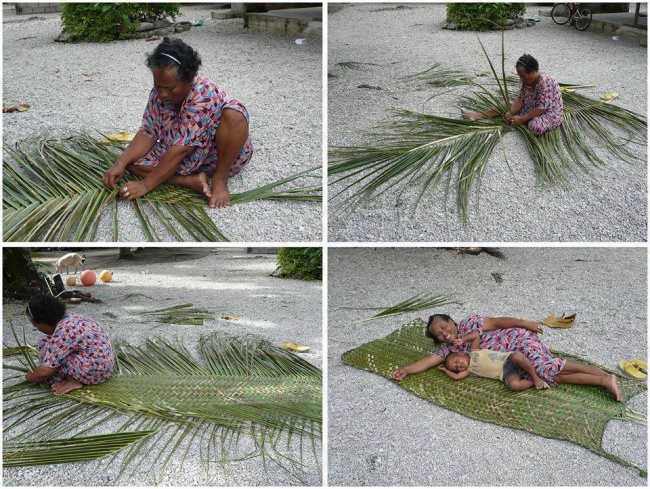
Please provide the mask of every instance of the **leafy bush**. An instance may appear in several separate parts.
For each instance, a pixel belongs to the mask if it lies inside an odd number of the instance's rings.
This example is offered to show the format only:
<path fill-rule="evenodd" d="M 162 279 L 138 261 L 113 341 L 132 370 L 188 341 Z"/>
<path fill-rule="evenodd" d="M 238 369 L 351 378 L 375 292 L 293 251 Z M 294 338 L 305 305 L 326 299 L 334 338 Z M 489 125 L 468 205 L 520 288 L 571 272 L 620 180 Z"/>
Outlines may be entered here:
<path fill-rule="evenodd" d="M 446 22 L 457 22 L 460 28 L 481 31 L 500 29 L 504 29 L 506 20 L 525 13 L 525 3 L 475 3 L 471 4 L 463 3 L 447 3 L 446 10 L 447 13 Z"/>
<path fill-rule="evenodd" d="M 159 18 L 170 17 L 174 20 L 179 13 L 180 4 L 172 3 L 63 3 L 61 19 L 63 27 L 71 33 L 73 39 L 106 42 L 113 40 L 127 38 L 134 33 L 137 26 L 142 22 L 152 22 Z"/>
<path fill-rule="evenodd" d="M 280 269 L 279 276 L 287 278 L 295 278 L 305 280 L 322 280 L 322 248 L 292 248 L 286 247 L 280 249 L 277 256 L 277 264 Z"/>

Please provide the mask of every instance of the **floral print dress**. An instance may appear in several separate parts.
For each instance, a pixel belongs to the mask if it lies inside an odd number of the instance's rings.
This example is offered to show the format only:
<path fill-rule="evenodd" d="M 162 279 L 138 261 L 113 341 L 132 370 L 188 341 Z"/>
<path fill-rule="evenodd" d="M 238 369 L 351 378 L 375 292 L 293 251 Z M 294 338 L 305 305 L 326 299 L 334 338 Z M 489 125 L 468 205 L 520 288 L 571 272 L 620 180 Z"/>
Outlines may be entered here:
<path fill-rule="evenodd" d="M 525 355 L 531 363 L 539 377 L 552 386 L 558 385 L 553 378 L 562 371 L 566 364 L 566 360 L 555 358 L 547 347 L 542 343 L 537 334 L 523 328 L 498 329 L 484 332 L 483 328 L 484 320 L 483 316 L 474 315 L 460 321 L 458 325 L 458 337 L 462 337 L 472 333 L 478 333 L 480 337 L 480 348 L 495 351 L 518 351 Z M 462 352 L 469 355 L 470 343 L 465 343 L 459 347 L 451 345 L 446 345 L 434 353 L 444 359 L 451 352 Z"/>
<path fill-rule="evenodd" d="M 168 149 L 172 146 L 192 146 L 196 149 L 188 156 L 183 159 L 177 171 L 181 175 L 188 175 L 203 171 L 210 175 L 215 172 L 217 165 L 217 148 L 215 135 L 224 110 L 235 110 L 243 114 L 248 122 L 250 116 L 244 105 L 236 99 L 227 100 L 225 92 L 208 79 L 198 74 L 194 78 L 192 86 L 178 115 L 172 106 L 167 106 L 161 101 L 155 88 L 151 90 L 140 131 L 150 138 L 156 140 L 154 147 L 143 157 L 133 164 L 138 165 L 155 167 Z M 230 176 L 237 174 L 251 159 L 253 152 L 252 143 L 249 136 L 237 159 L 230 167 Z"/>
<path fill-rule="evenodd" d="M 522 84 L 518 98 L 523 104 L 522 108 L 516 115 L 524 115 L 536 108 L 546 109 L 545 113 L 532 119 L 528 123 L 529 129 L 536 135 L 540 135 L 550 130 L 557 128 L 562 122 L 563 108 L 562 94 L 559 84 L 549 75 L 545 73 L 540 73 L 538 81 L 534 88 Z"/>
<path fill-rule="evenodd" d="M 88 317 L 74 313 L 69 313 L 58 323 L 53 334 L 43 337 L 38 346 L 40 364 L 45 367 L 58 369 L 48 382 L 52 384 L 63 381 L 67 375 L 79 381 L 84 385 L 99 384 L 109 379 L 113 372 L 115 361 L 115 353 L 107 334 L 98 324 Z"/>

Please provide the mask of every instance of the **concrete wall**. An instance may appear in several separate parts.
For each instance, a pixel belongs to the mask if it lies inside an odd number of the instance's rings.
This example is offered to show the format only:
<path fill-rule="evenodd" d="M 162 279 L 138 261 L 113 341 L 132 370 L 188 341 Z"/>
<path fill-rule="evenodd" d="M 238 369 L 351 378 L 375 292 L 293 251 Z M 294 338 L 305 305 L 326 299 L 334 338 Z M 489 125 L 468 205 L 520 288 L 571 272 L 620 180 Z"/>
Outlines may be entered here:
<path fill-rule="evenodd" d="M 33 14 L 38 14 L 60 12 L 62 7 L 62 3 L 16 3 L 16 14 L 20 15 Z"/>

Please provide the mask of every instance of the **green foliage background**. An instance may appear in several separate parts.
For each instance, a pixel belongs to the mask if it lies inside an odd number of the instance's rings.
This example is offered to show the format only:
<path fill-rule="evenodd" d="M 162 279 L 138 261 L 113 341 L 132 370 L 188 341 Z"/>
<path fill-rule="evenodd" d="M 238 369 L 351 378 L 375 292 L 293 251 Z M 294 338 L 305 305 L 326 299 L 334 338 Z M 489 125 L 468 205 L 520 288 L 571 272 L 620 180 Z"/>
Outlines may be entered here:
<path fill-rule="evenodd" d="M 174 19 L 179 15 L 180 3 L 63 3 L 61 19 L 63 27 L 71 32 L 73 39 L 80 40 L 107 42 L 118 39 L 124 39 L 134 32 L 137 26 L 142 22 L 153 22 L 160 15 Z"/>
<path fill-rule="evenodd" d="M 515 15 L 520 15 L 525 13 L 525 3 L 447 3 L 446 10 L 447 13 L 446 22 L 457 22 L 461 28 L 479 31 L 486 31 L 505 28 L 505 21 L 511 18 Z"/>
<path fill-rule="evenodd" d="M 281 271 L 280 276 L 286 278 L 295 278 L 305 280 L 322 280 L 322 248 L 293 248 L 286 247 L 279 250 L 277 257 L 277 264 Z"/>

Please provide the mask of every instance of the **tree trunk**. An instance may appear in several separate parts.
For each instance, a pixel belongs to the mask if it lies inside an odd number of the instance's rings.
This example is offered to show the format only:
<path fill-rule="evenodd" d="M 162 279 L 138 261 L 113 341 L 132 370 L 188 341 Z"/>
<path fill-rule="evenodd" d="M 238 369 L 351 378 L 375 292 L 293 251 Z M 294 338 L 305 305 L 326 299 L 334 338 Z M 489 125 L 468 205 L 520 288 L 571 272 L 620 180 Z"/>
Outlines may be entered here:
<path fill-rule="evenodd" d="M 18 300 L 27 300 L 34 295 L 46 293 L 48 292 L 44 277 L 37 270 L 31 258 L 29 248 L 3 248 L 3 299 L 6 301 L 11 299 Z"/>

